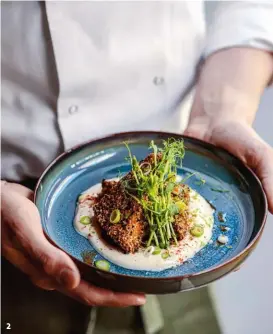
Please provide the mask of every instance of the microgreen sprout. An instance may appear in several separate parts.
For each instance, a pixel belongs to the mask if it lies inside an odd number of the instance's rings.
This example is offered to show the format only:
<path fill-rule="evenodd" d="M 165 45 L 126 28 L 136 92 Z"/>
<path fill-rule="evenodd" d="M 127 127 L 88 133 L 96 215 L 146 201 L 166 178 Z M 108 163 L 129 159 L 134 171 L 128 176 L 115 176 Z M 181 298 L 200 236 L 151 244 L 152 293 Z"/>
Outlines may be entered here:
<path fill-rule="evenodd" d="M 184 144 L 182 140 L 169 139 L 163 142 L 163 147 L 158 147 L 152 140 L 149 147 L 152 151 L 151 159 L 146 162 L 138 162 L 137 158 L 132 153 L 127 143 L 125 143 L 129 153 L 128 161 L 130 162 L 132 170 L 132 180 L 121 179 L 126 193 L 131 196 L 142 206 L 145 217 L 148 224 L 149 235 L 147 240 L 146 247 L 155 246 L 163 249 L 167 249 L 172 241 L 177 244 L 176 235 L 173 226 L 174 218 L 184 207 L 180 202 L 178 206 L 174 199 L 173 192 L 180 183 L 176 182 L 177 168 L 182 167 L 182 163 L 185 153 Z"/>

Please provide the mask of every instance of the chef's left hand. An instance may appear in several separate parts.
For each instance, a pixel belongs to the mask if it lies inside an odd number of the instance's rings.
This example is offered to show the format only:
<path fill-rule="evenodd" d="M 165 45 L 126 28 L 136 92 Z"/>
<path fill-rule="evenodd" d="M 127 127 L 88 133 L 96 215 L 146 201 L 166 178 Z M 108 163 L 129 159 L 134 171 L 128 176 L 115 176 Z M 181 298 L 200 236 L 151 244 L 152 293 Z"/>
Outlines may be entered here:
<path fill-rule="evenodd" d="M 272 81 L 273 71 L 273 60 L 272 53 L 267 51 L 248 47 L 225 48 L 208 56 L 200 70 L 197 81 L 195 95 L 187 129 L 186 128 L 185 134 L 211 143 L 225 149 L 239 158 L 253 170 L 261 181 L 267 197 L 269 206 L 269 210 L 273 213 L 273 149 L 257 135 L 252 126 L 257 111 L 259 107 L 260 99 L 266 86 Z"/>
<path fill-rule="evenodd" d="M 244 121 L 228 120 L 221 120 L 221 118 L 216 119 L 204 116 L 200 118 L 192 118 L 184 134 L 193 137 L 209 142 L 225 149 L 236 156 L 249 166 L 254 171 L 261 181 L 267 197 L 269 206 L 269 210 L 273 213 L 273 148 L 260 138 L 251 126 Z"/>

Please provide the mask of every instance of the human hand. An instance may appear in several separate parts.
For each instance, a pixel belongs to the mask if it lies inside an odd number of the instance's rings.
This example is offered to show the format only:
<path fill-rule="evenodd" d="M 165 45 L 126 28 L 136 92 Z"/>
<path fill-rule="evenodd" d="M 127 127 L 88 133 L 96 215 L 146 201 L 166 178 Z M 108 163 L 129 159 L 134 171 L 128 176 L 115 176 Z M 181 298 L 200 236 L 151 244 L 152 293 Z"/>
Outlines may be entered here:
<path fill-rule="evenodd" d="M 142 305 L 145 301 L 145 297 L 140 294 L 136 294 L 118 293 L 97 287 L 85 281 L 81 280 L 79 271 L 75 264 L 69 256 L 59 249 L 50 244 L 44 235 L 41 224 L 38 210 L 32 201 L 33 193 L 27 188 L 17 184 L 9 183 L 1 181 L 1 214 L 2 222 L 1 226 L 2 238 L 2 253 L 4 257 L 19 269 L 29 276 L 33 283 L 41 288 L 48 290 L 58 290 L 67 295 L 88 305 L 107 306 L 119 306 Z"/>
<path fill-rule="evenodd" d="M 273 213 L 273 149 L 264 141 L 260 138 L 254 130 L 247 122 L 243 121 L 229 120 L 225 119 L 221 121 L 220 117 L 216 120 L 207 116 L 205 116 L 198 118 L 193 118 L 190 122 L 184 133 L 186 135 L 200 139 L 225 149 L 239 158 L 254 171 L 261 181 L 267 197 L 269 206 L 269 210 Z"/>

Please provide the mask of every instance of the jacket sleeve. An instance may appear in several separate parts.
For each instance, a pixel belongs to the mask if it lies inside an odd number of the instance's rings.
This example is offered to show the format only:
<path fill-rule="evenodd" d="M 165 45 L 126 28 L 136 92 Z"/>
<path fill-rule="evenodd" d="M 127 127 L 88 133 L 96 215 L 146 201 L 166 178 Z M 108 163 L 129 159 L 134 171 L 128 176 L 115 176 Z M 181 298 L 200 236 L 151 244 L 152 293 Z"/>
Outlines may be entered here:
<path fill-rule="evenodd" d="M 211 54 L 221 49 L 242 46 L 257 48 L 273 52 L 273 0 L 269 1 L 218 1 L 216 5 L 211 23 L 208 27 L 208 32 L 206 44 L 203 56 L 205 58 Z"/>

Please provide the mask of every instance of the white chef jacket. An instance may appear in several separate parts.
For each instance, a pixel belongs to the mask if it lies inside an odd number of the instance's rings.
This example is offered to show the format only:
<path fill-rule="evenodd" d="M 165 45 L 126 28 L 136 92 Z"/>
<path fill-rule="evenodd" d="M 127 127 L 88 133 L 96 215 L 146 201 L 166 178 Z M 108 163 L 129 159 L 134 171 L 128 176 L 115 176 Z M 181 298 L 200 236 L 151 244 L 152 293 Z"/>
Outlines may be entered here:
<path fill-rule="evenodd" d="M 2 29 L 2 179 L 18 181 L 28 177 L 38 177 L 50 161 L 64 150 L 93 138 L 122 131 L 139 130 L 154 130 L 167 129 L 179 132 L 182 126 L 180 107 L 194 81 L 197 66 L 201 58 L 223 48 L 241 45 L 273 50 L 273 1 L 219 2 L 206 38 L 206 29 L 203 2 L 199 1 L 158 2 L 102 2 L 82 1 L 68 2 L 15 2 L 7 1 L 1 3 Z"/>

